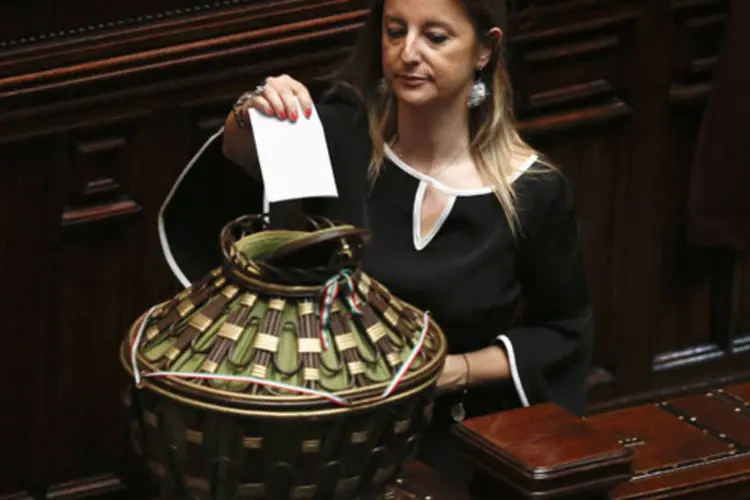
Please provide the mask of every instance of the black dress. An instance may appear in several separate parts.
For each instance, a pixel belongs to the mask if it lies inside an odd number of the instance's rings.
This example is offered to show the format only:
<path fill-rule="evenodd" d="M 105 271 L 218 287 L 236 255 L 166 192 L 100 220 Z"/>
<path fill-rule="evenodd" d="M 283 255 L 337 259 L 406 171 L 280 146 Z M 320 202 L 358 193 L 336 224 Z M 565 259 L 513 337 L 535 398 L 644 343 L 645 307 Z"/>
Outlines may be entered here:
<path fill-rule="evenodd" d="M 370 143 L 364 112 L 350 93 L 339 92 L 318 97 L 316 107 L 323 123 L 340 196 L 336 199 L 306 199 L 306 210 L 373 230 L 362 268 L 403 300 L 431 313 L 447 335 L 450 353 L 470 352 L 495 344 L 506 350 L 513 376 L 509 380 L 471 389 L 463 400 L 468 417 L 551 401 L 580 416 L 585 410 L 585 378 L 589 370 L 591 343 L 591 316 L 582 261 L 580 236 L 571 188 L 559 172 L 533 172 L 540 167 L 531 156 L 515 179 L 521 232 L 515 241 L 498 200 L 488 188 L 456 192 L 410 168 L 388 149 L 382 171 L 373 185 L 367 182 L 366 171 L 370 156 Z M 186 284 L 219 263 L 216 236 L 222 224 L 240 214 L 261 211 L 262 188 L 238 167 L 222 159 L 219 134 L 194 159 L 166 202 L 160 221 L 161 240 L 171 266 Z M 439 397 L 431 431 L 420 448 L 422 459 L 455 480 L 467 481 L 469 473 L 449 439 L 450 409 L 460 394 L 451 394 Z M 421 196 L 428 185 L 443 191 L 450 201 L 433 229 L 424 236 L 418 229 Z M 226 203 L 205 203 L 206 191 L 221 192 Z"/>

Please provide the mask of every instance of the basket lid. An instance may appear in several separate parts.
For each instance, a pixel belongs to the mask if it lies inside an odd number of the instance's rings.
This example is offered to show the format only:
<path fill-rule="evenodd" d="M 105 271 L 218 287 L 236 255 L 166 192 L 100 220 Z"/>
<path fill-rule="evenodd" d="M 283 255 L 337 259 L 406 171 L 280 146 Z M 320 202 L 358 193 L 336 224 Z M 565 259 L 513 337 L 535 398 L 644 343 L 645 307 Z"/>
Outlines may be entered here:
<path fill-rule="evenodd" d="M 121 353 L 123 363 L 140 386 L 147 386 L 188 403 L 216 405 L 225 411 L 266 411 L 275 416 L 285 414 L 279 410 L 322 412 L 375 404 L 428 388 L 437 380 L 447 348 L 441 329 L 428 314 L 398 299 L 359 268 L 360 255 L 370 233 L 350 226 L 314 223 L 311 231 L 267 230 L 261 217 L 245 216 L 227 225 L 221 235 L 224 264 L 172 298 L 147 310 L 130 328 Z"/>

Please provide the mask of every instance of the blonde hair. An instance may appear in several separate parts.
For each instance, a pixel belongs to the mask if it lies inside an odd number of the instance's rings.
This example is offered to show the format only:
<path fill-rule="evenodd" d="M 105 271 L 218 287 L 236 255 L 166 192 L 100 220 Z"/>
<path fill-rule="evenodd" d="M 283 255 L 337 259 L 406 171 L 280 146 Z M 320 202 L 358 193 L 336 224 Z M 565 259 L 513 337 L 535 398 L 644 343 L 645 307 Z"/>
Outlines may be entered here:
<path fill-rule="evenodd" d="M 489 87 L 491 97 L 470 111 L 470 153 L 478 168 L 480 176 L 492 185 L 513 233 L 516 237 L 519 227 L 516 206 L 516 194 L 511 180 L 515 173 L 513 159 L 526 158 L 533 154 L 537 155 L 540 164 L 553 168 L 542 154 L 536 151 L 519 136 L 512 110 L 513 102 L 510 78 L 506 68 L 501 44 L 489 34 L 490 28 L 504 26 L 504 19 L 491 8 L 488 0 L 461 0 L 477 32 L 480 43 L 493 43 L 492 57 L 480 74 Z M 382 61 L 381 43 L 384 0 L 377 0 L 370 11 L 355 49 L 345 66 L 336 76 L 337 81 L 353 88 L 364 102 L 367 113 L 373 149 L 369 170 L 370 181 L 374 181 L 383 163 L 385 146 L 396 134 L 397 105 L 392 94 L 378 89 L 382 76 Z"/>

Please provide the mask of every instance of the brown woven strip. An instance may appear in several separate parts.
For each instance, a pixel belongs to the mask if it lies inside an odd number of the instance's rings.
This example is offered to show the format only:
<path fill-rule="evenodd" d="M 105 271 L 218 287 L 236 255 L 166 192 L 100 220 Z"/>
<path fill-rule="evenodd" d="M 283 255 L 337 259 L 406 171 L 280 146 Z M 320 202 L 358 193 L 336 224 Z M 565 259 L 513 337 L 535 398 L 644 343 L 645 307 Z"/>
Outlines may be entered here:
<path fill-rule="evenodd" d="M 286 303 L 284 299 L 276 298 L 271 298 L 266 312 L 261 323 L 260 327 L 256 333 L 256 338 L 264 334 L 274 337 L 278 339 L 281 328 L 281 316 Z M 259 378 L 266 378 L 268 373 L 268 369 L 272 359 L 272 352 L 261 347 L 254 350 L 251 363 L 252 365 L 251 376 Z M 251 394 L 256 394 L 267 390 L 259 385 L 254 384 L 250 386 Z"/>
<path fill-rule="evenodd" d="M 238 325 L 239 320 L 243 313 L 245 306 L 240 306 L 231 312 L 226 321 L 222 326 L 218 335 L 218 339 L 214 344 L 211 351 L 201 367 L 201 371 L 211 373 L 215 373 L 230 348 L 239 338 L 228 338 L 220 333 L 228 326 L 236 326 L 241 329 L 242 327 Z"/>
<path fill-rule="evenodd" d="M 331 329 L 335 343 L 338 339 L 337 346 L 342 344 L 344 348 L 338 347 L 340 355 L 346 364 L 350 374 L 354 381 L 356 386 L 360 387 L 371 384 L 365 375 L 366 367 L 364 362 L 360 356 L 355 342 L 351 342 L 349 335 L 353 335 L 350 326 L 340 308 L 331 314 Z"/>
<path fill-rule="evenodd" d="M 153 340 L 159 333 L 168 332 L 172 335 L 176 335 L 180 333 L 175 327 L 184 326 L 183 319 L 204 303 L 215 290 L 215 286 L 212 284 L 199 291 L 195 291 L 181 301 L 158 322 L 155 327 L 150 328 L 147 334 L 147 341 Z"/>
<path fill-rule="evenodd" d="M 401 338 L 408 339 L 412 344 L 415 336 L 413 329 L 408 327 L 406 319 L 401 311 L 396 307 L 391 306 L 391 302 L 382 296 L 381 293 L 374 288 L 371 288 L 371 292 L 367 298 L 372 307 L 385 322 L 390 327 L 396 330 Z M 389 340 L 393 343 L 395 347 L 400 348 L 404 345 L 399 345 L 389 336 Z"/>
<path fill-rule="evenodd" d="M 408 343 L 413 346 L 422 330 L 423 326 L 423 319 L 421 315 L 406 307 L 404 303 L 390 293 L 387 288 L 380 283 L 372 280 L 363 275 L 367 284 L 368 295 L 366 297 L 367 301 L 372 304 L 374 310 L 391 325 L 395 323 L 394 327 L 401 338 L 407 339 Z M 423 360 L 430 359 L 435 352 L 435 346 L 428 337 L 419 353 L 417 358 Z M 383 350 L 387 358 L 395 362 L 395 354 Z M 393 339 L 389 337 L 389 344 L 394 345 Z M 396 352 L 404 345 L 396 345 Z M 360 286 L 357 291 L 362 292 Z M 397 315 L 398 320 L 394 321 Z"/>
<path fill-rule="evenodd" d="M 251 294 L 244 294 L 239 300 L 239 304 L 237 308 L 232 311 L 226 321 L 217 334 L 218 338 L 201 369 L 209 372 L 211 368 L 220 366 L 230 354 L 232 349 L 240 339 L 239 335 L 234 334 L 234 332 L 242 332 L 248 327 L 252 319 L 252 310 L 257 300 L 257 295 Z"/>
<path fill-rule="evenodd" d="M 160 313 L 161 318 L 157 323 L 156 328 L 149 333 L 148 340 L 152 339 L 159 333 L 164 331 L 171 325 L 176 325 L 188 314 L 197 307 L 199 307 L 211 296 L 220 285 L 215 279 L 219 277 L 220 271 L 214 271 L 203 278 L 179 294 L 166 305 Z"/>
<path fill-rule="evenodd" d="M 383 286 L 376 282 L 372 282 L 371 291 L 368 300 L 373 303 L 373 307 L 389 324 L 393 325 L 401 338 L 407 339 L 410 346 L 414 346 L 423 327 L 423 321 L 421 317 L 405 307 L 401 301 L 395 297 Z M 431 358 L 434 352 L 428 339 L 423 346 L 418 355 L 418 359 L 426 360 Z M 394 320 L 397 316 L 398 320 Z"/>
<path fill-rule="evenodd" d="M 164 367 L 170 367 L 173 362 L 203 333 L 210 328 L 214 321 L 223 313 L 232 297 L 222 293 L 215 296 L 197 313 L 193 317 L 198 319 L 195 321 L 190 320 L 181 332 L 179 337 L 173 346 L 168 349 L 164 354 L 166 362 Z"/>
<path fill-rule="evenodd" d="M 391 369 L 391 373 L 395 373 L 396 369 L 401 363 L 401 359 L 398 354 L 399 350 L 390 339 L 387 333 L 387 326 L 382 323 L 369 304 L 360 302 L 360 309 L 362 313 L 360 321 L 370 340 L 379 354 L 378 355 L 384 357 Z"/>
<path fill-rule="evenodd" d="M 213 280 L 221 275 L 221 269 L 216 269 L 205 275 L 195 282 L 175 295 L 168 303 L 164 304 L 155 311 L 154 310 L 153 318 L 161 318 L 173 311 L 178 304 L 192 294 L 198 293 L 201 290 Z"/>
<path fill-rule="evenodd" d="M 316 387 L 316 383 L 320 378 L 320 370 L 319 357 L 322 351 L 322 347 L 321 342 L 316 330 L 315 304 L 311 301 L 299 301 L 297 305 L 298 321 L 299 327 L 298 350 L 302 363 L 304 386 L 312 389 Z"/>

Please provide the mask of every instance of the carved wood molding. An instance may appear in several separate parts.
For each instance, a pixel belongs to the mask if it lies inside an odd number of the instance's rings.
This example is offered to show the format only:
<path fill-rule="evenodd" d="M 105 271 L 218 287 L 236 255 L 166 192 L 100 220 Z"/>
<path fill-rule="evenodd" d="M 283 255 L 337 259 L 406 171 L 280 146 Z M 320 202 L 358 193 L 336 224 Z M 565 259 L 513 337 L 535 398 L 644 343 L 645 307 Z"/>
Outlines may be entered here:
<path fill-rule="evenodd" d="M 707 362 L 726 357 L 727 353 L 726 350 L 717 344 L 709 343 L 708 344 L 693 346 L 678 350 L 658 354 L 654 358 L 652 371 L 658 372 L 672 369 L 676 369 Z"/>
<path fill-rule="evenodd" d="M 345 54 L 366 14 L 366 0 L 323 0 L 314 4 L 303 0 L 287 0 L 207 9 L 192 15 L 144 17 L 139 24 L 54 42 L 41 43 L 0 53 L 0 97 L 6 104 L 0 123 L 12 123 L 8 135 L 64 129 L 66 122 L 55 123 L 55 117 L 69 109 L 81 109 L 134 96 L 178 91 L 182 88 L 228 79 L 241 73 L 258 73 L 272 71 L 280 65 L 311 64 L 317 57 L 330 61 Z M 524 89 L 519 93 L 520 111 L 523 132 L 532 134 L 594 124 L 628 115 L 632 112 L 605 60 L 597 71 L 602 77 L 524 94 Z M 532 71 L 573 58 L 616 58 L 623 47 L 623 30 L 634 17 L 634 12 L 619 12 L 554 29 L 545 29 L 521 33 L 511 41 L 524 55 L 517 72 Z M 533 2 L 533 10 L 543 14 L 558 11 L 555 3 Z M 567 6 L 581 11 L 600 6 L 601 2 L 571 1 Z M 311 44 L 320 44 L 320 53 L 308 50 Z M 44 123 L 38 121 L 40 113 L 51 118 Z M 295 49 L 304 47 L 304 57 L 295 54 Z M 526 88 L 522 77 L 517 87 Z"/>
<path fill-rule="evenodd" d="M 718 386 L 742 383 L 750 381 L 750 374 L 743 370 L 729 375 L 704 379 L 688 383 L 666 387 L 660 387 L 652 390 L 642 391 L 632 394 L 611 398 L 606 401 L 592 404 L 587 407 L 587 415 L 594 415 L 634 406 L 698 393 L 702 391 L 714 390 Z"/>
<path fill-rule="evenodd" d="M 351 13 L 362 15 L 365 0 L 322 0 L 313 3 L 302 0 L 290 0 L 249 2 L 247 6 L 209 10 L 201 13 L 196 9 L 193 14 L 180 18 L 159 20 L 155 18 L 128 27 L 126 22 L 114 23 L 121 28 L 93 35 L 79 35 L 66 40 L 52 40 L 36 45 L 0 52 L 0 76 L 5 77 L 124 54 L 139 53 L 145 50 L 166 47 L 208 39 L 232 33 L 239 33 L 265 27 L 263 34 L 271 36 L 289 30 L 287 25 L 309 20 L 314 26 L 320 19 Z"/>
<path fill-rule="evenodd" d="M 740 356 L 747 356 L 747 352 L 750 348 L 750 337 L 740 331 L 738 323 L 738 297 L 744 285 L 739 257 L 734 252 L 715 250 L 712 255 L 711 262 L 709 313 L 709 330 L 705 336 L 708 342 L 671 351 L 656 354 L 653 359 L 652 370 L 658 372 L 688 367 L 692 365 L 709 363 L 719 359 Z"/>
<path fill-rule="evenodd" d="M 130 199 L 119 200 L 96 206 L 77 208 L 70 208 L 64 211 L 62 218 L 62 224 L 64 227 L 77 226 L 84 224 L 122 218 L 142 212 L 143 208 L 134 201 Z"/>
<path fill-rule="evenodd" d="M 217 19 L 230 19 L 249 10 L 259 14 L 266 12 L 272 12 L 297 5 L 307 10 L 320 8 L 329 9 L 331 4 L 354 4 L 357 0 L 346 0 L 320 1 L 316 4 L 303 5 L 297 0 L 220 0 L 200 2 L 196 0 L 195 5 L 155 11 L 130 17 L 89 24 L 85 26 L 65 28 L 14 39 L 0 39 L 0 60 L 8 54 L 21 53 L 38 50 L 45 45 L 54 44 L 58 47 L 85 44 L 87 39 L 116 36 L 137 31 L 150 31 L 152 36 L 159 36 L 158 25 L 189 25 L 210 17 Z"/>
<path fill-rule="evenodd" d="M 16 120 L 42 112 L 39 108 L 64 100 L 71 103 L 86 96 L 148 88 L 163 92 L 165 85 L 194 83 L 201 78 L 214 80 L 226 77 L 226 73 L 283 59 L 290 61 L 304 52 L 306 58 L 319 51 L 331 51 L 331 47 L 346 48 L 366 15 L 365 0 L 325 0 L 313 3 L 303 0 L 287 0 L 278 2 L 264 2 L 226 10 L 222 9 L 184 18 L 158 21 L 105 33 L 79 37 L 59 43 L 46 43 L 0 53 L 0 100 L 4 100 L 4 112 L 0 122 Z M 178 77 L 182 74 L 189 75 L 185 80 Z"/>
<path fill-rule="evenodd" d="M 143 208 L 133 200 L 118 180 L 126 166 L 125 156 L 128 151 L 127 131 L 114 131 L 115 133 L 81 141 L 74 146 L 68 178 L 69 186 L 68 203 L 62 215 L 62 226 L 66 227 L 121 218 L 141 212 Z M 117 124 L 120 129 L 124 125 Z"/>
<path fill-rule="evenodd" d="M 573 129 L 605 123 L 630 115 L 633 111 L 629 106 L 621 102 L 614 102 L 610 104 L 569 111 L 521 121 L 518 127 L 520 132 L 525 135 L 539 135 Z"/>
<path fill-rule="evenodd" d="M 671 7 L 674 29 L 673 44 L 672 82 L 670 90 L 670 103 L 679 104 L 701 101 L 709 94 L 715 68 L 718 63 L 719 51 L 724 32 L 723 28 L 728 14 L 729 0 L 681 0 L 673 3 Z"/>
<path fill-rule="evenodd" d="M 520 120 L 522 132 L 526 134 L 539 134 L 605 122 L 632 114 L 626 86 L 622 81 L 627 72 L 623 66 L 628 63 L 627 55 L 632 49 L 632 33 L 637 14 L 633 12 L 617 12 L 556 27 L 533 29 L 520 33 L 509 41 L 510 61 L 516 99 L 516 113 Z M 572 80 L 564 75 L 571 63 L 587 68 L 577 73 L 581 80 Z M 580 8 L 591 7 L 590 3 L 578 2 Z M 555 6 L 550 4 L 543 8 L 555 10 Z"/>

